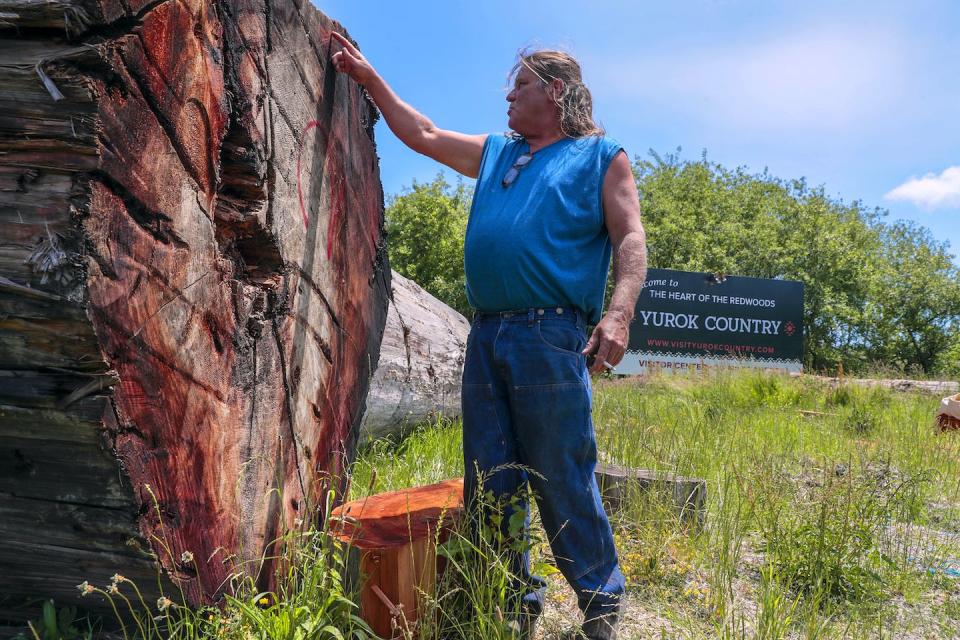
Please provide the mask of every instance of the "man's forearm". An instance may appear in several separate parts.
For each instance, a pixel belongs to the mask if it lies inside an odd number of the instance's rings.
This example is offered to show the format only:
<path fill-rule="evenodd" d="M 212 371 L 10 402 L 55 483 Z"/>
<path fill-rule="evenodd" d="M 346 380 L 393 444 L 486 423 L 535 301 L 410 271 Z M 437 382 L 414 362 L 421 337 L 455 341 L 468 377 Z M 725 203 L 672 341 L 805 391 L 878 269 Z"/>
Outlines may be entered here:
<path fill-rule="evenodd" d="M 381 112 L 389 128 L 402 142 L 415 151 L 424 153 L 423 144 L 425 137 L 436 128 L 434 123 L 428 118 L 399 98 L 393 90 L 379 74 L 375 74 L 364 86 L 370 96 Z"/>
<path fill-rule="evenodd" d="M 626 234 L 616 249 L 613 262 L 614 289 L 609 308 L 608 313 L 621 316 L 628 323 L 633 319 L 636 303 L 646 278 L 647 266 L 647 256 L 645 235 L 643 231 Z"/>
<path fill-rule="evenodd" d="M 332 55 L 331 60 L 335 69 L 339 72 L 348 74 L 353 80 L 363 86 L 369 96 L 379 109 L 392 132 L 406 145 L 413 150 L 434 159 L 471 178 L 477 177 L 487 135 L 469 135 L 437 128 L 431 120 L 400 99 L 350 40 L 334 30 L 330 38 L 342 47 Z"/>
<path fill-rule="evenodd" d="M 340 45 L 340 50 L 333 53 L 331 60 L 335 69 L 339 72 L 346 73 L 356 82 L 363 86 L 384 117 L 389 127 L 400 140 L 415 150 L 421 151 L 426 135 L 436 129 L 435 124 L 399 98 L 385 81 L 348 38 L 334 30 L 330 35 L 332 40 L 331 45 L 336 44 Z"/>

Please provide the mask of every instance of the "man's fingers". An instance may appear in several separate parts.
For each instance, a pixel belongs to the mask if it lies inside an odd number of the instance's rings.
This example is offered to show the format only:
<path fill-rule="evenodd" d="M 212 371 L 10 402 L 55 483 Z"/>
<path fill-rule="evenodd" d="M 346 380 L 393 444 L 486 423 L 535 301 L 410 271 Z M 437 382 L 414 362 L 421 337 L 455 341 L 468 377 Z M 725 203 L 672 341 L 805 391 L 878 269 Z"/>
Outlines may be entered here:
<path fill-rule="evenodd" d="M 345 65 L 355 60 L 350 54 L 347 50 L 342 50 L 335 53 L 332 59 L 335 64 Z"/>
<path fill-rule="evenodd" d="M 622 359 L 625 352 L 624 348 L 617 340 L 610 340 L 608 347 L 607 362 L 612 365 L 616 366 Z"/>
<path fill-rule="evenodd" d="M 359 52 L 353 44 L 343 35 L 336 31 L 331 31 L 332 38 L 336 40 L 347 52 L 354 56 L 359 55 Z"/>
<path fill-rule="evenodd" d="M 334 54 L 332 61 L 334 68 L 339 72 L 351 75 L 357 62 L 345 49 Z"/>
<path fill-rule="evenodd" d="M 622 360 L 625 354 L 625 350 L 619 347 L 611 350 L 609 356 L 608 354 L 607 362 L 613 366 L 617 366 Z"/>
<path fill-rule="evenodd" d="M 611 342 L 601 335 L 594 356 L 594 363 L 589 369 L 591 373 L 600 373 L 606 369 L 605 363 L 609 362 L 608 359 L 610 356 L 611 346 Z"/>
<path fill-rule="evenodd" d="M 598 336 L 596 330 L 591 334 L 591 335 L 585 347 L 580 353 L 588 357 L 595 348 L 598 340 Z"/>
<path fill-rule="evenodd" d="M 336 31 L 331 31 L 331 38 L 336 41 L 345 48 L 350 44 L 343 35 Z"/>
<path fill-rule="evenodd" d="M 606 369 L 605 364 L 613 364 L 609 363 L 610 351 L 610 343 L 606 341 L 603 341 L 597 351 L 594 366 L 594 370 L 598 372 Z"/>

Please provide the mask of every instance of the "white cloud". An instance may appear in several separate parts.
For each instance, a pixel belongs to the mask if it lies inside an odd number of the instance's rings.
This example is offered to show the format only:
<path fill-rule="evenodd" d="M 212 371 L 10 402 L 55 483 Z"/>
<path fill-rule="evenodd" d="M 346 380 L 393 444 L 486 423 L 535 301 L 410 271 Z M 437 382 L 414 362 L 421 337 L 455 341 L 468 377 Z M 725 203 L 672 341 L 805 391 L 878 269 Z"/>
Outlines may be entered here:
<path fill-rule="evenodd" d="M 938 175 L 934 173 L 929 173 L 919 178 L 913 177 L 884 195 L 887 200 L 906 201 L 930 209 L 943 207 L 947 208 L 960 207 L 960 166 L 954 166 L 946 169 Z"/>
<path fill-rule="evenodd" d="M 601 80 L 604 92 L 635 100 L 665 103 L 706 124 L 743 131 L 845 131 L 869 121 L 883 111 L 891 111 L 902 95 L 904 71 L 902 43 L 894 32 L 830 26 L 816 29 L 807 28 L 775 37 L 765 36 L 746 44 L 720 42 L 655 57 L 641 56 L 625 62 L 604 65 Z"/>

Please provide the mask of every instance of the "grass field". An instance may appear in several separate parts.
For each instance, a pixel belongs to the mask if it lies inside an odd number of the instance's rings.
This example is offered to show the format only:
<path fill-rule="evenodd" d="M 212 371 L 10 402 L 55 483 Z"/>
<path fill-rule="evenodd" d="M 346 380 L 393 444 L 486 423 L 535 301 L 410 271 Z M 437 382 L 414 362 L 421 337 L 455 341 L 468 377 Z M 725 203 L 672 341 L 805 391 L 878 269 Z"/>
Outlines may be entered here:
<path fill-rule="evenodd" d="M 629 466 L 668 471 L 707 479 L 709 496 L 704 529 L 695 532 L 679 521 L 665 496 L 629 495 L 625 509 L 612 517 L 629 593 L 622 635 L 631 638 L 960 638 L 960 579 L 950 575 L 960 554 L 960 434 L 939 434 L 932 426 L 937 397 L 847 386 L 832 389 L 817 380 L 750 372 L 729 372 L 706 378 L 659 378 L 642 385 L 627 381 L 601 381 L 595 387 L 595 420 L 601 459 Z M 462 473 L 459 424 L 441 424 L 418 430 L 398 444 L 380 440 L 363 450 L 354 468 L 352 497 L 431 482 Z M 550 576 L 549 608 L 539 638 L 560 638 L 576 625 L 574 598 L 559 575 Z M 533 551 L 549 566 L 549 554 L 542 542 Z"/>
<path fill-rule="evenodd" d="M 621 638 L 698 639 L 960 638 L 960 432 L 938 434 L 932 422 L 939 397 L 848 386 L 831 387 L 815 379 L 741 370 L 696 378 L 666 377 L 647 381 L 603 380 L 595 384 L 594 415 L 601 460 L 702 478 L 708 482 L 708 500 L 702 529 L 681 522 L 668 496 L 636 492 L 628 495 L 622 510 L 611 515 L 627 587 Z M 189 609 L 175 594 L 147 604 L 120 571 L 110 585 L 79 585 L 82 591 L 111 600 L 124 624 L 111 638 L 344 640 L 369 637 L 344 582 L 345 552 L 326 532 L 327 520 L 320 514 L 321 529 L 294 532 L 277 547 L 286 549 L 276 593 L 258 593 L 251 580 L 238 577 L 224 608 Z M 455 532 L 440 548 L 449 565 L 436 597 L 428 600 L 430 627 L 421 629 L 420 640 L 508 640 L 510 582 L 499 546 Z M 462 475 L 460 423 L 444 421 L 418 428 L 401 441 L 376 440 L 362 448 L 353 467 L 350 499 Z M 536 570 L 549 579 L 548 604 L 537 640 L 570 639 L 579 622 L 573 594 L 556 571 L 542 533 L 530 540 Z M 50 605 L 25 638 L 47 639 L 103 637 L 98 628 Z"/>

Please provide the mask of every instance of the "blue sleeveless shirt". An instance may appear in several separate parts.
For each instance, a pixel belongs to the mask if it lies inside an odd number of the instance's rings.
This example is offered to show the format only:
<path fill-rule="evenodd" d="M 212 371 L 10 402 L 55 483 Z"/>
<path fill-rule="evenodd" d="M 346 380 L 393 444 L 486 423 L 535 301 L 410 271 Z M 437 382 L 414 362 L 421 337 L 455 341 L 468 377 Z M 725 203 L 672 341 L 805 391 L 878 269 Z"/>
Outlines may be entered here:
<path fill-rule="evenodd" d="M 611 256 L 611 244 L 604 222 L 602 203 L 602 185 L 609 164 L 622 147 L 609 137 L 565 138 L 539 150 L 508 187 L 502 187 L 502 180 L 518 157 L 530 150 L 525 140 L 492 133 L 486 139 L 466 232 L 464 261 L 468 302 L 476 309 L 483 311 L 499 311 L 563 305 L 575 306 L 585 313 L 589 322 L 595 325 L 601 318 L 605 285 Z"/>

